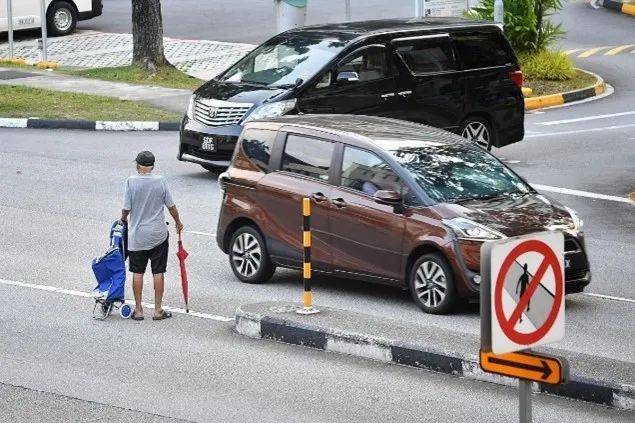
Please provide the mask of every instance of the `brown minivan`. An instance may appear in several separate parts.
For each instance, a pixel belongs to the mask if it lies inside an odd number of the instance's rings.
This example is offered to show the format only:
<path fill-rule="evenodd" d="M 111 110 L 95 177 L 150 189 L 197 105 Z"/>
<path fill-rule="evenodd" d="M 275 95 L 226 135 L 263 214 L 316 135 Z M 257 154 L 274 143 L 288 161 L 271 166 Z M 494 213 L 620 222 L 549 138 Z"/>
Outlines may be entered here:
<path fill-rule="evenodd" d="M 459 298 L 476 298 L 479 293 L 480 246 L 486 241 L 544 230 L 562 230 L 565 235 L 565 276 L 567 293 L 580 292 L 590 281 L 590 271 L 581 230 L 582 222 L 572 210 L 534 191 L 531 186 L 487 151 L 454 134 L 423 125 L 385 118 L 347 115 L 298 115 L 248 123 L 242 132 L 229 169 L 218 178 L 224 192 L 217 234 L 218 245 L 228 255 L 233 272 L 242 282 L 265 283 L 273 274 L 276 267 L 302 268 L 302 238 L 301 198 L 312 198 L 312 266 L 317 272 L 393 285 L 409 289 L 416 303 L 427 313 L 447 313 Z"/>

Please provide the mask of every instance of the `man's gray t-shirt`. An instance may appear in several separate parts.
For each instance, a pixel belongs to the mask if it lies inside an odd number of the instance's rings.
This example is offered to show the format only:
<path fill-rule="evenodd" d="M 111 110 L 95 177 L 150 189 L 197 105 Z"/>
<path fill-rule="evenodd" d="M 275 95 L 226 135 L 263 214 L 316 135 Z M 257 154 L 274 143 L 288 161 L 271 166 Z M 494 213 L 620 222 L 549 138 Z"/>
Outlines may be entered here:
<path fill-rule="evenodd" d="M 172 207 L 174 204 L 165 179 L 158 175 L 150 174 L 146 175 L 135 175 L 126 179 L 123 209 L 130 210 L 128 221 L 128 250 L 133 251 L 149 250 L 159 245 L 165 241 L 168 235 L 164 212 L 164 207 Z"/>

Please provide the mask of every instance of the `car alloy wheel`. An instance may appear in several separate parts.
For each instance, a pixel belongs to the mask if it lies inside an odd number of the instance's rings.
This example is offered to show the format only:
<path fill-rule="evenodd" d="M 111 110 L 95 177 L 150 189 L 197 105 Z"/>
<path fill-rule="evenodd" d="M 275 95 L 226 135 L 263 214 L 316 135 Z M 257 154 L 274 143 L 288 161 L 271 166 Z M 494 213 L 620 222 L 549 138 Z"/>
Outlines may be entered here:
<path fill-rule="evenodd" d="M 447 279 L 444 271 L 438 264 L 432 261 L 425 261 L 417 268 L 414 284 L 415 291 L 420 300 L 426 307 L 433 308 L 437 307 L 442 303 L 446 296 L 447 288 Z"/>
<path fill-rule="evenodd" d="M 246 232 L 237 236 L 232 247 L 232 259 L 236 270 L 245 278 L 249 278 L 256 274 L 260 268 L 262 260 L 262 249 L 258 240 L 252 235 Z"/>
<path fill-rule="evenodd" d="M 73 19 L 72 12 L 65 8 L 61 8 L 56 10 L 54 14 L 53 20 L 55 27 L 56 31 L 62 33 L 68 31 L 70 27 L 71 27 L 73 23 Z"/>
<path fill-rule="evenodd" d="M 471 121 L 466 124 L 465 125 L 461 134 L 463 138 L 465 138 L 475 143 L 481 147 L 487 150 L 491 149 L 491 145 L 490 142 L 491 138 L 489 129 L 487 125 L 483 122 L 476 120 L 475 121 Z"/>

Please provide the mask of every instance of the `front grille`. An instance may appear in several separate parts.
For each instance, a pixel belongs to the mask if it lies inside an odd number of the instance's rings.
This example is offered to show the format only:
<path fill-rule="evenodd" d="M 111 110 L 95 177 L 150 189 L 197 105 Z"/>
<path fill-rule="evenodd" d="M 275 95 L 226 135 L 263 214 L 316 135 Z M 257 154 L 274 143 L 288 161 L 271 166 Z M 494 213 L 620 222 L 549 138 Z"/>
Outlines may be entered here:
<path fill-rule="evenodd" d="M 249 103 L 235 103 L 212 99 L 195 99 L 194 119 L 202 124 L 215 127 L 220 126 L 237 124 L 245 115 L 253 105 Z"/>
<path fill-rule="evenodd" d="M 572 281 L 582 279 L 586 277 L 588 270 L 589 269 L 567 269 L 565 272 L 565 281 Z"/>
<path fill-rule="evenodd" d="M 581 250 L 580 246 L 578 242 L 575 238 L 568 236 L 565 237 L 564 249 L 565 253 L 581 251 Z"/>

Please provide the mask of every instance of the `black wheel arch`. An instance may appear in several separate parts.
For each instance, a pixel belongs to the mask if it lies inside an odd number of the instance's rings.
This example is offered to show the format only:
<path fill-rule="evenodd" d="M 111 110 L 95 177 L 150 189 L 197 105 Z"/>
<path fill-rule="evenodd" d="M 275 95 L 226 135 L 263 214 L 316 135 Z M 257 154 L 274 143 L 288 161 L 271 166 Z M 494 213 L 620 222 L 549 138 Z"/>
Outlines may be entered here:
<path fill-rule="evenodd" d="M 222 243 L 224 253 L 228 253 L 232 236 L 240 227 L 247 226 L 253 227 L 261 236 L 266 245 L 267 240 L 262 231 L 256 223 L 256 222 L 249 218 L 245 217 L 237 217 L 229 223 L 224 233 Z"/>

